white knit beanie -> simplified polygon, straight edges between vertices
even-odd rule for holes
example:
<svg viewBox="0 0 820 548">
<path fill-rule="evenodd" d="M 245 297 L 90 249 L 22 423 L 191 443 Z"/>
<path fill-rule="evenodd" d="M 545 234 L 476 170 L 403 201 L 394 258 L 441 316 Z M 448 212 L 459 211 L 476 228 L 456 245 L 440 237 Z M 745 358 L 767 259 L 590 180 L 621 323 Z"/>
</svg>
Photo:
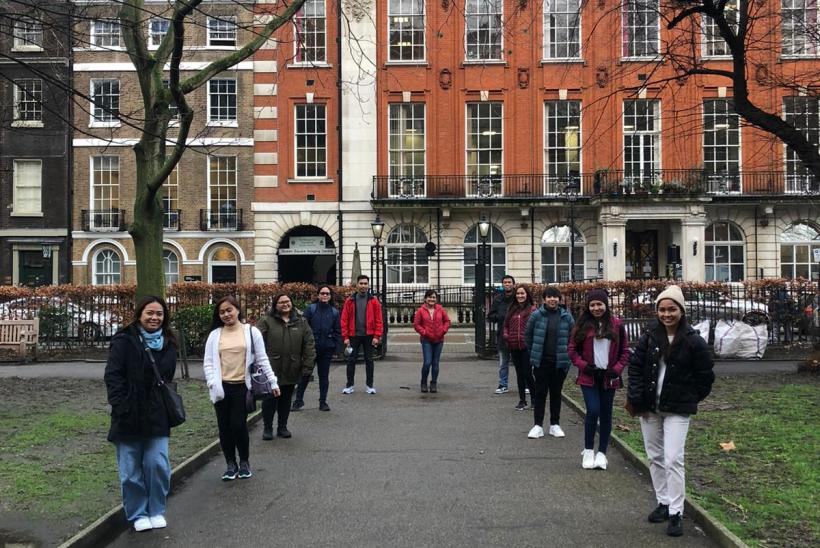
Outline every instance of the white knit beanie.
<svg viewBox="0 0 820 548">
<path fill-rule="evenodd" d="M 679 286 L 675 285 L 669 286 L 657 296 L 655 301 L 656 309 L 659 302 L 664 299 L 671 299 L 678 305 L 685 315 L 685 300 L 682 292 Z"/>
</svg>

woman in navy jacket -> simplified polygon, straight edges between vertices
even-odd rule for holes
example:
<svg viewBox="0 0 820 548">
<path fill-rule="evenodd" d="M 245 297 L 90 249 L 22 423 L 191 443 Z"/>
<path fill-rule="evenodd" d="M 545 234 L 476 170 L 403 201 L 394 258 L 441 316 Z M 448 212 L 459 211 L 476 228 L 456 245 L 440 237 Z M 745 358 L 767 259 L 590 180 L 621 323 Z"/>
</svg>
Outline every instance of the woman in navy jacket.
<svg viewBox="0 0 820 548">
<path fill-rule="evenodd" d="M 308 306 L 303 315 L 310 325 L 314 336 L 316 353 L 316 363 L 319 380 L 319 410 L 324 411 L 331 411 L 326 401 L 329 387 L 329 370 L 332 357 L 341 344 L 340 312 L 333 304 L 333 294 L 329 285 L 319 286 L 317 301 Z M 304 407 L 304 395 L 310 380 L 310 375 L 304 376 L 297 387 L 295 400 L 292 405 L 292 410 L 297 411 Z"/>
<path fill-rule="evenodd" d="M 157 386 L 157 381 L 148 352 L 152 355 L 163 381 L 172 381 L 175 375 L 177 346 L 176 340 L 169 327 L 169 315 L 167 305 L 161 297 L 147 296 L 137 304 L 133 321 L 113 336 L 104 375 L 108 399 L 111 409 L 111 424 L 107 439 L 115 444 L 125 515 L 136 531 L 143 531 L 166 526 L 165 513 L 167 496 L 170 488 L 171 469 L 168 454 L 170 429 L 164 407 Z"/>
</svg>

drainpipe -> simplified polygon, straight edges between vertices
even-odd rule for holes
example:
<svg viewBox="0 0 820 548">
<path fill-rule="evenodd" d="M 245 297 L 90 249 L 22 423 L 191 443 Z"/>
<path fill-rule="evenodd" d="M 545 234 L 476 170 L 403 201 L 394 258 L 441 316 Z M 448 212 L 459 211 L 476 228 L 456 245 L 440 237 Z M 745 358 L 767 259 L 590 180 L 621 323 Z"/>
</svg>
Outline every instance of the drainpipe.
<svg viewBox="0 0 820 548">
<path fill-rule="evenodd" d="M 337 136 L 337 189 L 338 211 L 337 215 L 338 231 L 338 281 L 340 286 L 344 285 L 343 258 L 343 214 L 342 210 L 343 194 L 343 179 L 342 156 L 343 145 L 342 98 L 342 2 L 339 0 L 336 3 L 336 35 L 337 57 L 337 124 L 336 128 Z"/>
</svg>

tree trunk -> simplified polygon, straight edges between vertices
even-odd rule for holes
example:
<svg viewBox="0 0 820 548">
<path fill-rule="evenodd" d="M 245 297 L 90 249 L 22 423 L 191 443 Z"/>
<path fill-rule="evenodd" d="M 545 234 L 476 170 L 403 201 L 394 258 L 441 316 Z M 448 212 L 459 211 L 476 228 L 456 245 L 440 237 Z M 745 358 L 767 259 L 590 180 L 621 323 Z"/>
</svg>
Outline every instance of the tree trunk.
<svg viewBox="0 0 820 548">
<path fill-rule="evenodd" d="M 148 184 L 155 174 L 159 172 L 165 160 L 164 149 L 164 132 L 161 136 L 145 137 L 134 147 L 136 160 L 136 198 L 134 203 L 133 220 L 130 230 L 135 250 L 137 281 L 136 300 L 148 295 L 154 295 L 164 297 L 165 291 L 164 265 L 162 260 L 164 216 L 161 191 L 154 193 L 150 191 Z"/>
</svg>

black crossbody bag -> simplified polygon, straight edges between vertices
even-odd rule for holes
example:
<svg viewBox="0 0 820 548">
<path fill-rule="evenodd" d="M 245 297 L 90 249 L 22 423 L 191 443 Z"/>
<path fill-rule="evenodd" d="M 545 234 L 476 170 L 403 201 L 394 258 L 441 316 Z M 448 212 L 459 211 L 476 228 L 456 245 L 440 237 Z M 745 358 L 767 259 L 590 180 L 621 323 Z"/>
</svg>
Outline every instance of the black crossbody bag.
<svg viewBox="0 0 820 548">
<path fill-rule="evenodd" d="M 165 410 L 168 423 L 171 428 L 175 427 L 185 422 L 186 418 L 186 414 L 182 398 L 177 392 L 176 383 L 171 381 L 165 382 L 160 375 L 153 353 L 140 335 L 140 341 L 141 341 L 150 361 L 156 381 L 156 385 Z"/>
</svg>

